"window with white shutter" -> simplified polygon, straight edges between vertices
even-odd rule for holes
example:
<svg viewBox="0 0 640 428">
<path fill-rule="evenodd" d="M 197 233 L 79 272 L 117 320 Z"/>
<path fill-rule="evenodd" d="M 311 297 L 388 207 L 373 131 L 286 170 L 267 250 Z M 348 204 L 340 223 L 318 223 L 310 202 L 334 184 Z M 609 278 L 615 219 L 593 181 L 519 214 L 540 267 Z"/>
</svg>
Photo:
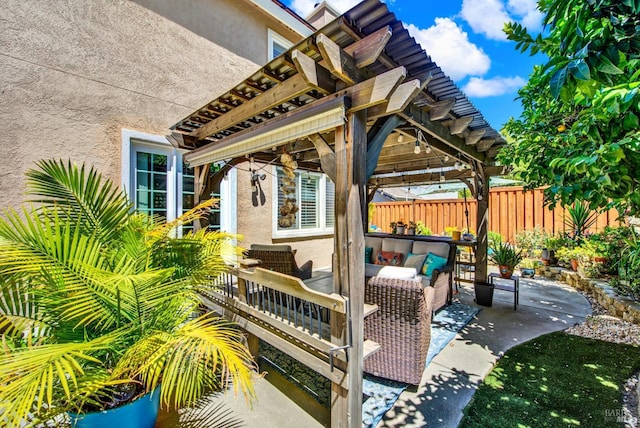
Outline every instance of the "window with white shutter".
<svg viewBox="0 0 640 428">
<path fill-rule="evenodd" d="M 274 237 L 286 237 L 324 235 L 333 233 L 334 221 L 334 198 L 335 192 L 333 184 L 326 175 L 312 172 L 300 171 L 295 171 L 295 177 L 289 181 L 281 168 L 277 168 L 274 179 L 275 183 L 274 202 L 274 226 L 273 230 Z M 294 216 L 290 215 L 292 202 L 298 208 Z M 295 186 L 290 186 L 291 180 Z"/>
</svg>

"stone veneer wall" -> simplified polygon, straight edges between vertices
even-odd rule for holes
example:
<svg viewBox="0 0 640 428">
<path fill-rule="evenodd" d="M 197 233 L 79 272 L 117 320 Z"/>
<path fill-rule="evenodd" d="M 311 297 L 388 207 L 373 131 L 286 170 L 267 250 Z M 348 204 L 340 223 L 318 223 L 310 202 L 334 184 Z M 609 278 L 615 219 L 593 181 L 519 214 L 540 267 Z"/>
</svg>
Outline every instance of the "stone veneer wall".
<svg viewBox="0 0 640 428">
<path fill-rule="evenodd" d="M 536 270 L 536 273 L 547 278 L 554 279 L 562 281 L 579 290 L 587 292 L 612 315 L 620 318 L 631 323 L 640 324 L 640 304 L 631 299 L 617 295 L 616 291 L 605 281 L 587 278 L 577 272 L 555 267 L 546 267 Z"/>
</svg>

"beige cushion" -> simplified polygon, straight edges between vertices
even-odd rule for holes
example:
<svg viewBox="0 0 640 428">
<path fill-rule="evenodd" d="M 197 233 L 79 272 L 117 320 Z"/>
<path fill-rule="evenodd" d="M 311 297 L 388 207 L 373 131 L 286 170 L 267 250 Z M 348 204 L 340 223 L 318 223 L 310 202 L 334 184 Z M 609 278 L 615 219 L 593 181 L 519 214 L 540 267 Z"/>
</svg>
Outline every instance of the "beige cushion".
<svg viewBox="0 0 640 428">
<path fill-rule="evenodd" d="M 402 253 L 406 259 L 406 257 L 409 253 L 409 252 L 420 253 L 416 251 L 411 251 L 413 244 L 413 240 L 403 239 L 389 238 L 385 238 L 382 243 L 381 251 L 386 251 L 391 252 Z M 425 254 L 428 252 L 424 252 Z"/>
<path fill-rule="evenodd" d="M 382 244 L 383 238 L 377 237 L 371 237 L 365 236 L 365 247 L 370 247 L 373 249 L 372 252 L 372 259 L 375 257 L 382 248 Z M 370 262 L 373 263 L 373 260 Z"/>
<path fill-rule="evenodd" d="M 442 257 L 448 258 L 449 254 L 450 245 L 445 242 L 433 242 L 416 241 L 412 242 L 413 246 L 411 252 L 415 254 L 427 254 L 430 252 Z"/>
<path fill-rule="evenodd" d="M 289 245 L 271 245 L 255 244 L 251 244 L 250 250 L 263 251 L 292 251 L 291 246 Z"/>
</svg>

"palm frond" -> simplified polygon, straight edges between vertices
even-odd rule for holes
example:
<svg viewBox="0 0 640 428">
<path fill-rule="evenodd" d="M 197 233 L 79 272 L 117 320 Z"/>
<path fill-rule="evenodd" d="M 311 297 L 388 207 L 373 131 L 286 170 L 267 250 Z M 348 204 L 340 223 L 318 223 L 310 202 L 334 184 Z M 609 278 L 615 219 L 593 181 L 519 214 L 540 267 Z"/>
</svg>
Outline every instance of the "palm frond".
<svg viewBox="0 0 640 428">
<path fill-rule="evenodd" d="M 50 328 L 48 324 L 49 318 L 46 312 L 41 311 L 36 297 L 26 284 L 8 276 L 1 276 L 0 279 L 1 286 L 0 291 L 0 334 L 9 337 L 20 339 L 26 336 L 36 337 L 41 336 L 46 336 Z"/>
<path fill-rule="evenodd" d="M 160 223 L 149 233 L 150 243 L 153 244 L 153 242 L 158 241 L 170 236 L 179 227 L 185 224 L 189 224 L 202 218 L 208 215 L 210 209 L 218 204 L 219 200 L 215 199 L 210 199 L 200 203 L 172 221 Z"/>
<path fill-rule="evenodd" d="M 33 345 L 7 353 L 0 354 L 0 395 L 3 401 L 3 411 L 8 415 L 25 415 L 35 410 L 37 414 L 43 407 L 48 408 L 59 405 L 59 398 L 54 393 L 54 389 L 58 387 L 62 390 L 65 398 L 70 399 L 78 390 L 78 379 L 82 377 L 85 372 L 84 366 L 88 364 L 100 367 L 101 362 L 90 354 L 106 349 L 115 344 L 123 332 L 117 332 L 88 342 L 42 345 Z M 20 426 L 20 420 L 9 421 L 9 426 Z"/>
<path fill-rule="evenodd" d="M 96 273 L 106 270 L 103 246 L 98 237 L 84 235 L 81 227 L 67 219 L 62 219 L 54 212 L 48 217 L 50 221 L 45 221 L 37 216 L 31 216 L 25 211 L 21 218 L 14 212 L 6 212 L 6 221 L 0 219 L 0 274 L 9 277 L 18 277 L 33 284 L 32 290 L 39 304 L 46 308 L 46 312 L 67 321 L 73 319 L 73 315 L 63 312 L 69 308 L 81 308 L 87 313 L 91 313 L 91 320 L 98 320 L 101 325 L 115 325 L 116 307 L 117 300 L 113 286 L 96 281 Z"/>
<path fill-rule="evenodd" d="M 81 219 L 87 230 L 92 230 L 111 238 L 116 233 L 127 218 L 132 207 L 125 194 L 116 187 L 111 180 L 105 179 L 93 167 L 86 171 L 84 165 L 79 168 L 70 161 L 43 160 L 36 163 L 37 168 L 27 171 L 27 194 L 33 196 L 32 201 L 58 210 L 73 219 Z"/>
<path fill-rule="evenodd" d="M 177 408 L 195 403 L 197 399 L 210 389 L 224 387 L 230 382 L 236 391 L 240 390 L 248 399 L 254 398 L 254 390 L 251 382 L 255 365 L 249 352 L 242 344 L 243 337 L 239 330 L 226 320 L 207 315 L 188 322 L 174 332 L 160 332 L 138 342 L 124 354 L 115 373 L 120 376 L 140 378 L 149 390 L 161 383 L 161 400 L 164 405 Z"/>
</svg>

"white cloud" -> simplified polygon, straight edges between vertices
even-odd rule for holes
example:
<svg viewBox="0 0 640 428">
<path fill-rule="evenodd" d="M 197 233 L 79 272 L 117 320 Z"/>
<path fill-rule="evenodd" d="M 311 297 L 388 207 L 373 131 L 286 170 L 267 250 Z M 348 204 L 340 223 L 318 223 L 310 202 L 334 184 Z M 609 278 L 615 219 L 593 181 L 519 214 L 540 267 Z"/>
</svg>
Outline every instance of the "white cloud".
<svg viewBox="0 0 640 428">
<path fill-rule="evenodd" d="M 315 4 L 319 3 L 322 0 L 293 0 L 291 3 L 291 8 L 302 17 L 306 17 L 314 8 Z M 327 3 L 339 12 L 341 13 L 345 12 L 363 0 L 328 0 Z"/>
<path fill-rule="evenodd" d="M 505 23 L 513 21 L 519 22 L 530 30 L 536 31 L 541 28 L 542 18 L 542 14 L 536 9 L 536 0 L 508 0 L 506 3 L 502 0 L 463 0 L 462 7 L 460 14 L 467 22 L 471 27 L 475 33 L 482 34 L 490 39 L 497 40 L 506 40 L 506 36 L 502 30 Z"/>
<path fill-rule="evenodd" d="M 468 35 L 454 22 L 448 18 L 435 18 L 435 25 L 425 29 L 420 29 L 412 24 L 407 25 L 408 31 L 451 79 L 459 80 L 469 75 L 483 75 L 489 70 L 491 63 L 490 59 L 482 49 L 468 40 Z"/>
<path fill-rule="evenodd" d="M 526 80 L 519 76 L 509 77 L 503 77 L 497 76 L 490 79 L 485 79 L 477 77 L 470 78 L 467 84 L 462 89 L 465 94 L 472 97 L 485 97 L 498 96 L 514 92 L 525 84 Z"/>
<path fill-rule="evenodd" d="M 541 28 L 543 16 L 541 12 L 537 8 L 537 0 L 508 0 L 507 8 L 511 13 L 520 18 L 519 22 L 530 30 L 535 31 L 539 31 Z"/>
<path fill-rule="evenodd" d="M 484 34 L 487 38 L 495 40 L 506 40 L 506 36 L 502 31 L 504 24 L 512 20 L 506 10 L 503 2 L 498 0 L 464 0 L 462 4 L 461 15 L 475 32 L 480 34 Z"/>
</svg>

